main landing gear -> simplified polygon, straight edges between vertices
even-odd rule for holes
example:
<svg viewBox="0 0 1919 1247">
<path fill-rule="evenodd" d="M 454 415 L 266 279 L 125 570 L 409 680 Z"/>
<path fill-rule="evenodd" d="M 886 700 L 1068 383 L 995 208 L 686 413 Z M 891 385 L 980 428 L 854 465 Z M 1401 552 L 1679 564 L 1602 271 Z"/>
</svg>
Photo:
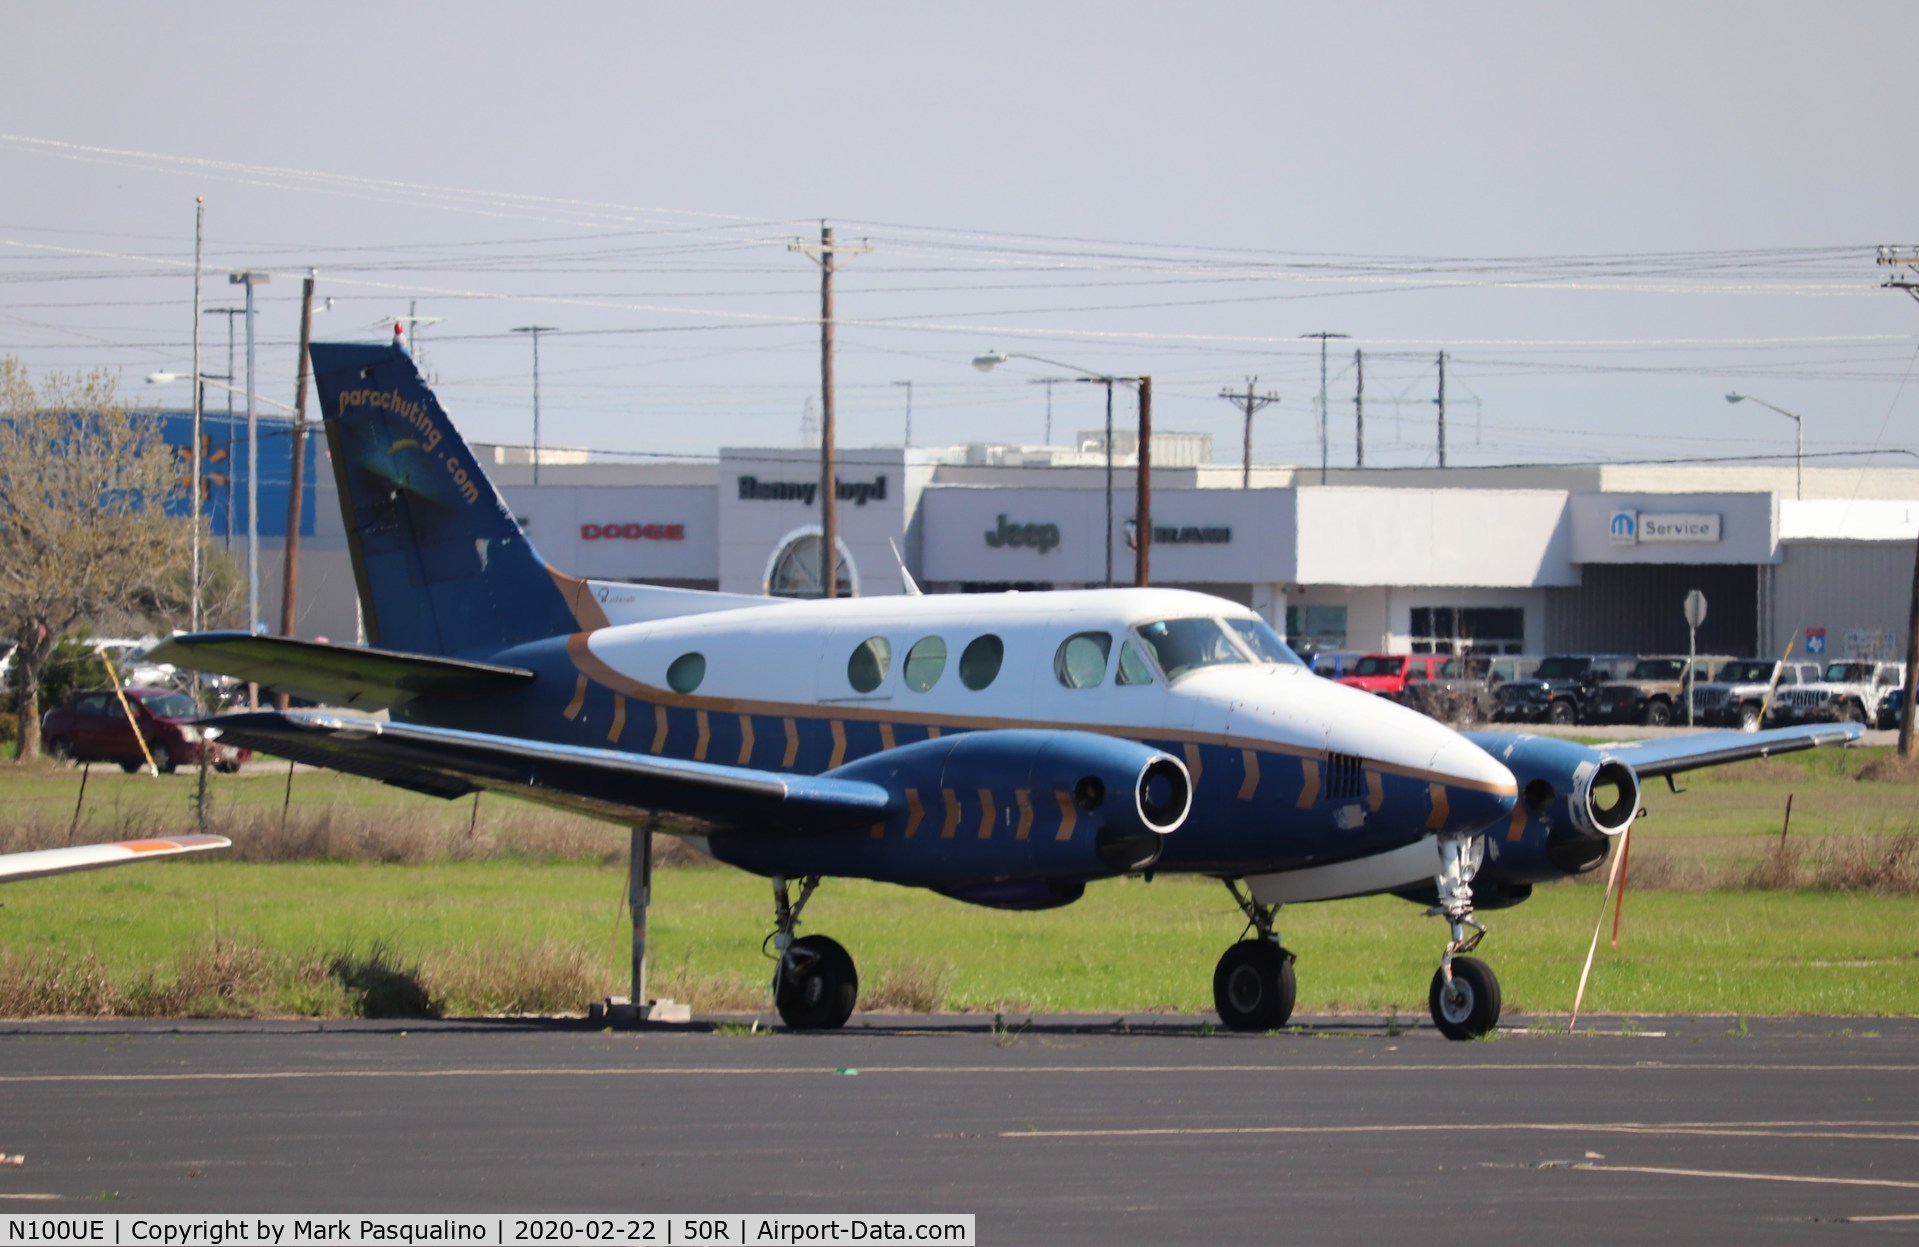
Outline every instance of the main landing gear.
<svg viewBox="0 0 1919 1247">
<path fill-rule="evenodd" d="M 1241 890 L 1237 880 L 1226 879 L 1226 885 L 1248 921 L 1247 931 L 1258 933 L 1229 947 L 1219 960 L 1214 977 L 1214 995 L 1217 1012 L 1228 1029 L 1244 1031 L 1266 1031 L 1283 1027 L 1291 1016 L 1296 996 L 1295 955 L 1283 948 L 1272 924 L 1279 905 L 1261 905 Z"/>
<path fill-rule="evenodd" d="M 1496 1029 L 1502 1006 L 1499 983 L 1491 968 L 1471 955 L 1487 931 L 1473 915 L 1471 882 L 1484 855 L 1483 836 L 1452 834 L 1438 837 L 1440 869 L 1435 878 L 1439 902 L 1426 913 L 1448 919 L 1451 936 L 1429 990 L 1429 1005 L 1435 1026 L 1447 1039 L 1462 1040 L 1481 1038 Z"/>
<path fill-rule="evenodd" d="M 838 942 L 825 936 L 794 937 L 800 914 L 820 882 L 818 875 L 804 878 L 798 903 L 791 903 L 787 878 L 773 877 L 776 929 L 768 940 L 775 950 L 776 964 L 772 988 L 776 1007 L 786 1026 L 798 1030 L 838 1029 L 849 1019 L 858 995 L 858 977 L 852 958 Z"/>
</svg>

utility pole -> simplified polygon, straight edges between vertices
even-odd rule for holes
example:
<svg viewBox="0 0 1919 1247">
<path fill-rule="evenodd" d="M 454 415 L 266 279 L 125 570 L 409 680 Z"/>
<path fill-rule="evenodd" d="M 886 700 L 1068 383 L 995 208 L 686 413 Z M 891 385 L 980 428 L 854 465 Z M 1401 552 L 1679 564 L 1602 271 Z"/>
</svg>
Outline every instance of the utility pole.
<svg viewBox="0 0 1919 1247">
<path fill-rule="evenodd" d="M 1299 335 L 1303 338 L 1317 338 L 1320 342 L 1320 386 L 1318 398 L 1320 451 L 1320 484 L 1327 484 L 1328 454 L 1327 399 L 1327 369 L 1326 342 L 1333 338 L 1346 339 L 1350 335 L 1323 331 Z"/>
<path fill-rule="evenodd" d="M 1355 391 L 1356 442 L 1356 468 L 1364 468 L 1363 373 L 1363 350 L 1355 349 L 1356 386 Z"/>
<path fill-rule="evenodd" d="M 1137 516 L 1136 585 L 1143 588 L 1149 586 L 1150 554 L 1152 532 L 1151 509 L 1151 457 L 1150 453 L 1152 384 L 1151 375 L 1141 375 L 1138 379 L 1139 419 L 1136 512 Z"/>
<path fill-rule="evenodd" d="M 912 391 L 913 382 L 909 380 L 892 382 L 891 385 L 904 387 L 906 392 L 906 405 L 903 446 L 907 448 L 911 447 Z"/>
<path fill-rule="evenodd" d="M 1915 755 L 1915 699 L 1919 692 L 1919 548 L 1916 548 L 1914 573 L 1909 606 L 1908 633 L 1905 660 L 1904 698 L 1897 740 L 1897 752 L 1900 759 L 1911 760 Z M 1877 261 L 1880 266 L 1903 267 L 1919 274 L 1919 247 L 1879 247 Z M 1884 283 L 1886 288 L 1903 290 L 1919 300 L 1919 283 L 1908 277 L 1895 275 Z"/>
<path fill-rule="evenodd" d="M 283 594 L 280 635 L 290 637 L 294 635 L 299 581 L 300 522 L 303 505 L 303 479 L 307 426 L 306 409 L 310 370 L 309 354 L 313 309 L 313 298 L 317 271 L 310 268 L 303 282 L 303 287 L 297 373 L 298 378 L 290 462 L 289 507 L 284 553 Z M 285 711 L 289 697 L 283 692 L 275 696 L 276 708 Z"/>
<path fill-rule="evenodd" d="M 1046 389 L 1046 417 L 1044 429 L 1044 444 L 1048 446 L 1052 445 L 1053 401 L 1053 387 L 1063 379 L 1050 377 L 1036 380 L 1032 383 L 1044 385 Z"/>
<path fill-rule="evenodd" d="M 202 442 L 204 385 L 202 379 L 201 332 L 202 274 L 204 227 L 204 196 L 196 196 L 195 256 L 193 291 L 192 358 L 192 403 L 190 471 L 191 518 L 190 631 L 198 633 L 201 629 L 202 545 L 202 487 L 204 471 Z M 196 695 L 199 688 L 199 678 L 196 672 L 194 679 Z"/>
<path fill-rule="evenodd" d="M 1446 353 L 1442 350 L 1438 356 L 1438 387 L 1435 401 L 1438 413 L 1437 424 L 1437 442 L 1438 466 L 1444 469 L 1447 465 L 1446 436 L 1445 378 Z"/>
<path fill-rule="evenodd" d="M 1255 390 L 1257 378 L 1248 376 L 1244 396 L 1230 389 L 1222 389 L 1218 395 L 1242 409 L 1244 418 L 1242 473 L 1242 489 L 1250 488 L 1250 467 L 1252 456 L 1252 423 L 1254 413 L 1265 406 L 1280 400 L 1277 394 L 1256 395 Z"/>
<path fill-rule="evenodd" d="M 835 260 L 837 253 L 859 254 L 873 250 L 867 243 L 835 245 L 831 227 L 822 222 L 819 244 L 792 242 L 787 250 L 809 255 L 821 268 L 821 376 L 822 380 L 821 481 L 820 495 L 822 509 L 821 580 L 823 597 L 830 599 L 838 596 L 837 557 L 837 484 L 835 455 L 836 413 L 834 362 L 834 324 L 833 275 L 836 269 Z"/>
<path fill-rule="evenodd" d="M 391 318 L 394 323 L 405 325 L 409 353 L 412 357 L 423 378 L 432 384 L 432 378 L 427 375 L 425 357 L 420 338 L 420 330 L 424 327 L 443 322 L 444 317 L 435 316 L 422 316 L 417 314 L 417 300 L 410 300 L 408 314 Z M 332 300 L 328 299 L 326 305 L 330 308 Z"/>
<path fill-rule="evenodd" d="M 513 328 L 510 332 L 530 334 L 532 342 L 533 419 L 532 432 L 532 482 L 538 486 L 540 478 L 541 416 L 540 397 L 539 344 L 540 334 L 557 331 L 556 327 L 535 324 Z"/>
</svg>

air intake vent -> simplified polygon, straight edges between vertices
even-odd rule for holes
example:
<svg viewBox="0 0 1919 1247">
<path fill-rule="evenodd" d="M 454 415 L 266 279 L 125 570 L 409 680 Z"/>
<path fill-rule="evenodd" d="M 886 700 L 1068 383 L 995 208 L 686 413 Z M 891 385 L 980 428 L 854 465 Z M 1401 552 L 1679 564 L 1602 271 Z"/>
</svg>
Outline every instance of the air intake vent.
<svg viewBox="0 0 1919 1247">
<path fill-rule="evenodd" d="M 1335 753 L 1328 753 L 1324 798 L 1331 803 L 1358 799 L 1364 791 L 1363 761 L 1357 757 Z"/>
</svg>

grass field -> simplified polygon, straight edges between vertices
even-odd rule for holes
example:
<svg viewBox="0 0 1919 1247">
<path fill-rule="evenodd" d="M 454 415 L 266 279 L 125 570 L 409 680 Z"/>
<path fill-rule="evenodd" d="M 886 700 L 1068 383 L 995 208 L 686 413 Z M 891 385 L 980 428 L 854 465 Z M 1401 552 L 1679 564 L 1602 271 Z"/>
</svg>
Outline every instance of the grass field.
<svg viewBox="0 0 1919 1247">
<path fill-rule="evenodd" d="M 571 1009 L 625 985 L 624 833 L 498 801 L 445 803 L 313 771 L 297 773 L 285 832 L 279 828 L 287 773 L 262 767 L 216 783 L 213 829 L 236 836 L 236 860 L 199 859 L 9 885 L 0 898 L 0 1013 L 343 1014 L 378 1009 L 382 991 L 425 992 L 451 1013 Z M 1609 1012 L 1905 1014 L 1919 1012 L 1919 905 L 1913 784 L 1876 751 L 1824 751 L 1681 779 L 1682 796 L 1650 788 L 1636 838 L 1620 948 L 1602 947 L 1585 1008 Z M 1078 905 L 1040 915 L 986 912 L 912 890 L 832 879 L 813 901 L 803 930 L 832 934 L 856 955 L 868 1008 L 1208 1013 L 1213 962 L 1242 925 L 1217 882 L 1165 877 L 1097 884 Z M 1299 956 L 1299 1010 L 1420 1018 L 1444 929 L 1413 906 L 1388 898 L 1296 907 L 1281 913 L 1281 932 Z M 770 902 L 765 882 L 724 868 L 687 866 L 657 872 L 651 927 L 654 991 L 723 1012 L 765 1009 Z M 1499 970 L 1509 1013 L 1565 1013 L 1602 902 L 1601 889 L 1588 880 L 1540 889 L 1525 906 L 1485 915 L 1494 932 L 1480 951 Z M 192 822 L 191 778 L 153 779 L 94 768 L 77 839 L 186 830 Z M 12 813 L 0 849 L 64 842 L 79 783 L 74 771 L 29 769 L 0 776 L 0 797 Z M 1777 849 L 1787 795 L 1794 804 L 1787 859 Z"/>
</svg>

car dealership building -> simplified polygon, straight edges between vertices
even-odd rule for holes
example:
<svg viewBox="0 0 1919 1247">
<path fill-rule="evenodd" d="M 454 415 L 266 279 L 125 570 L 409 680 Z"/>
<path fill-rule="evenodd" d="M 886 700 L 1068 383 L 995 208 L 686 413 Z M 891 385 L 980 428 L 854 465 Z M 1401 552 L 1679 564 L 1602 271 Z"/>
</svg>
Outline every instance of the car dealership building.
<svg viewBox="0 0 1919 1247">
<path fill-rule="evenodd" d="M 1798 498 L 1793 467 L 1592 466 L 1330 471 L 1322 485 L 1317 468 L 1208 466 L 1203 443 L 1167 441 L 1154 440 L 1151 583 L 1200 590 L 1251 606 L 1293 641 L 1323 649 L 1451 652 L 1463 645 L 1504 653 L 1686 651 L 1682 604 L 1689 590 L 1704 592 L 1709 611 L 1696 641 L 1701 652 L 1821 654 L 1902 657 L 1919 528 L 1919 470 L 1807 468 Z M 894 550 L 925 592 L 1038 590 L 1133 582 L 1136 479 L 1129 445 L 1112 471 L 1082 447 L 849 448 L 838 451 L 838 510 L 843 590 L 869 595 L 905 592 Z M 726 448 L 714 462 L 637 465 L 548 452 L 536 483 L 524 448 L 473 447 L 545 560 L 571 575 L 748 593 L 804 594 L 816 585 L 821 512 L 816 449 Z M 352 584 L 331 476 L 321 462 L 314 534 L 303 540 L 299 636 L 352 637 Z M 261 597 L 278 613 L 280 542 L 263 547 L 263 566 L 274 569 Z"/>
</svg>

